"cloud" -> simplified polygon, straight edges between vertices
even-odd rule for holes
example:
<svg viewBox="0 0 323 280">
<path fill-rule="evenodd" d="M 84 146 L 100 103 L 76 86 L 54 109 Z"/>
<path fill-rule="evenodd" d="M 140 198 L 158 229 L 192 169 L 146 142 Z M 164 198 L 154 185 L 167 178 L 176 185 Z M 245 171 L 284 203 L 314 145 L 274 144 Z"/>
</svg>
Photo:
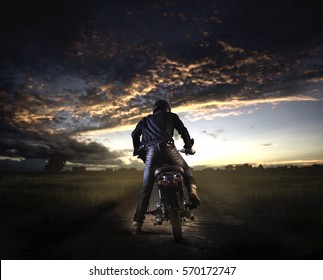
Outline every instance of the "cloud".
<svg viewBox="0 0 323 280">
<path fill-rule="evenodd" d="M 212 137 L 216 139 L 217 137 L 218 139 L 219 134 L 221 134 L 225 131 L 221 129 L 217 129 L 215 133 L 206 131 L 207 130 L 202 130 L 201 133 L 205 134 Z"/>
<path fill-rule="evenodd" d="M 212 120 L 216 118 L 232 116 L 238 116 L 247 114 L 251 114 L 258 110 L 258 105 L 266 104 L 270 104 L 274 106 L 282 103 L 291 102 L 309 101 L 313 102 L 323 100 L 323 96 L 319 95 L 308 96 L 298 95 L 294 96 L 278 97 L 267 97 L 271 95 L 267 93 L 263 99 L 244 99 L 234 98 L 230 100 L 222 101 L 212 100 L 205 102 L 197 103 L 193 103 L 189 105 L 177 107 L 175 111 L 183 115 L 188 119 L 192 121 L 195 121 L 203 119 L 208 120 Z"/>
<path fill-rule="evenodd" d="M 20 159 L 48 159 L 51 154 L 63 154 L 68 161 L 87 164 L 91 163 L 100 164 L 115 165 L 122 164 L 121 158 L 124 154 L 121 152 L 117 152 L 111 151 L 106 147 L 101 144 L 92 141 L 88 143 L 76 141 L 69 136 L 64 134 L 47 136 L 35 134 L 34 135 L 30 134 L 15 132 L 17 133 L 7 133 L 0 136 L 0 144 L 1 148 L 0 152 L 0 156 L 10 157 Z"/>
<path fill-rule="evenodd" d="M 174 111 L 193 121 L 201 119 L 211 120 L 215 118 L 254 113 L 259 104 L 270 103 L 274 105 L 284 102 L 322 100 L 323 73 L 322 68 L 323 47 L 321 26 L 322 18 L 313 4 L 296 4 L 291 8 L 288 3 L 265 1 L 260 4 L 256 1 L 179 1 L 151 1 L 138 4 L 131 1 L 93 1 L 76 5 L 70 0 L 56 9 L 62 1 L 46 1 L 40 5 L 32 6 L 32 13 L 18 12 L 9 23 L 2 19 L 4 28 L 0 32 L 2 42 L 0 52 L 0 102 L 1 155 L 6 156 L 44 159 L 51 153 L 61 150 L 78 162 L 104 162 L 108 164 L 121 164 L 122 153 L 112 152 L 109 148 L 94 142 L 81 142 L 74 136 L 90 130 L 112 131 L 129 129 L 145 114 L 150 113 L 153 102 L 160 97 L 170 101 Z M 209 136 L 217 137 L 217 133 L 211 132 Z M 266 9 L 271 12 L 270 19 Z"/>
<path fill-rule="evenodd" d="M 266 147 L 270 147 L 274 145 L 271 143 L 263 143 L 265 144 L 260 144 L 260 146 Z"/>
<path fill-rule="evenodd" d="M 0 156 L 0 170 L 4 171 L 22 171 L 20 170 L 27 171 L 35 171 L 44 170 L 44 167 L 46 163 L 46 160 L 38 159 L 22 159 L 18 161 L 16 160 L 2 158 L 2 160 Z"/>
</svg>

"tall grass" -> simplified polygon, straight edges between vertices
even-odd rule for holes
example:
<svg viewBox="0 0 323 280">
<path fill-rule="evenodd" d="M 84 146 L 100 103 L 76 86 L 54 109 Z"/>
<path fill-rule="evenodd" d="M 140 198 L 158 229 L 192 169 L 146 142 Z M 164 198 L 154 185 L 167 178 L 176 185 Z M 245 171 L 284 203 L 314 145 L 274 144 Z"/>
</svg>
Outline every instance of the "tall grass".
<svg viewBox="0 0 323 280">
<path fill-rule="evenodd" d="M 277 226 L 302 230 L 310 228 L 323 229 L 323 178 L 316 176 L 281 176 L 275 175 L 267 176 L 227 174 L 214 174 L 216 173 L 196 177 L 202 191 L 208 193 L 215 201 L 219 201 L 228 207 L 229 211 L 235 215 L 253 224 L 258 224 L 272 226 Z"/>
<path fill-rule="evenodd" d="M 39 226 L 64 224 L 92 217 L 101 213 L 106 209 L 110 209 L 118 202 L 134 194 L 140 188 L 141 182 L 141 177 L 137 176 L 133 176 L 129 178 L 125 177 L 115 176 L 102 173 L 95 173 L 91 174 L 61 174 L 57 175 L 37 174 L 23 174 L 2 176 L 0 184 L 0 225 L 14 229 L 28 226 L 32 227 Z"/>
</svg>

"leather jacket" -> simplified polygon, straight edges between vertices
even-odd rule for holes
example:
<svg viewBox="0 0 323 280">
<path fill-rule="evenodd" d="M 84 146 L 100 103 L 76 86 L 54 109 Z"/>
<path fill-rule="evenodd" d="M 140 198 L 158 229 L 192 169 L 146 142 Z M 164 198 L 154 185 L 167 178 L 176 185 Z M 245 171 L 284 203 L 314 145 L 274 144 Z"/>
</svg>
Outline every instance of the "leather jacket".
<svg viewBox="0 0 323 280">
<path fill-rule="evenodd" d="M 160 110 L 152 114 L 148 115 L 139 121 L 131 135 L 133 140 L 134 155 L 138 155 L 139 149 L 148 147 L 150 145 L 158 143 L 167 142 L 174 143 L 173 137 L 175 128 L 181 136 L 185 144 L 184 147 L 188 149 L 192 147 L 191 139 L 188 131 L 180 119 L 177 114 Z"/>
</svg>

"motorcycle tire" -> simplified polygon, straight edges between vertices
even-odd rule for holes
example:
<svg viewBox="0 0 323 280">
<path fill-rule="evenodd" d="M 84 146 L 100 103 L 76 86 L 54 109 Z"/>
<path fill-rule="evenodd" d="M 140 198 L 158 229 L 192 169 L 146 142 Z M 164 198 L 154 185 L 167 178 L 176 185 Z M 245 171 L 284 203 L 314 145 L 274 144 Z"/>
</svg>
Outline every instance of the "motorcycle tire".
<svg viewBox="0 0 323 280">
<path fill-rule="evenodd" d="M 180 214 L 178 210 L 171 210 L 169 214 L 169 217 L 172 228 L 173 234 L 174 239 L 177 243 L 182 241 L 183 237 L 182 230 L 181 219 Z"/>
</svg>

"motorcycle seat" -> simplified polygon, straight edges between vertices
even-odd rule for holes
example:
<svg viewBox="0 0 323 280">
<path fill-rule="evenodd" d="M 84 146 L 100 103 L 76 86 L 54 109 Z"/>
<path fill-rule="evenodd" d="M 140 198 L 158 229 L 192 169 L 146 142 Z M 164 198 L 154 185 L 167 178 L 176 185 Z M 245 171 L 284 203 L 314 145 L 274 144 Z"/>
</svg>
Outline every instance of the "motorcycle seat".
<svg viewBox="0 0 323 280">
<path fill-rule="evenodd" d="M 184 170 L 181 166 L 173 165 L 165 165 L 156 169 L 154 175 L 155 177 L 162 173 L 167 172 L 179 172 L 183 174 L 184 174 Z"/>
</svg>

